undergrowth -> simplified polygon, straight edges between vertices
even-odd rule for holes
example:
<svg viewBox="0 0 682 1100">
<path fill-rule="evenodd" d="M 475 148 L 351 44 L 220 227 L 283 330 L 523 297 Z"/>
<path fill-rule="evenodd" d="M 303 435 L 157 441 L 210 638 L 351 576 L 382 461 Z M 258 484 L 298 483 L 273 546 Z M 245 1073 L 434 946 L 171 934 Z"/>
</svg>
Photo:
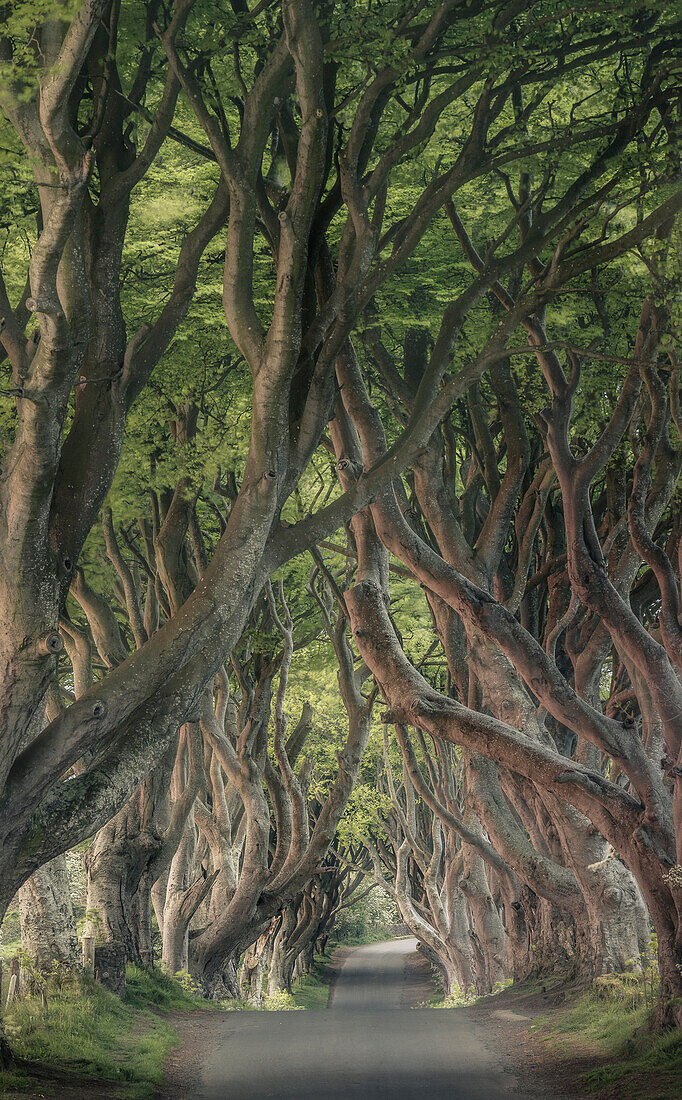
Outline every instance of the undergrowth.
<svg viewBox="0 0 682 1100">
<path fill-rule="evenodd" d="M 296 1004 L 293 994 L 283 989 L 277 989 L 273 993 L 264 995 L 262 1006 L 263 1010 L 268 1011 L 297 1011 L 303 1007 Z"/>
<path fill-rule="evenodd" d="M 349 947 L 362 946 L 374 943 L 381 942 L 391 939 L 400 939 L 409 938 L 408 932 L 403 936 L 394 936 L 391 929 L 381 926 L 374 928 L 367 928 L 355 934 L 351 933 L 345 934 L 341 937 L 328 941 L 328 950 L 330 951 L 337 947 Z"/>
<path fill-rule="evenodd" d="M 441 976 L 435 968 L 431 967 L 432 976 L 437 991 L 430 1000 L 418 1003 L 415 1007 L 421 1009 L 425 1008 L 438 1009 L 451 1009 L 473 1005 L 487 997 L 494 996 L 508 988 L 513 984 L 511 980 L 506 979 L 496 983 L 490 994 L 478 995 L 473 987 L 464 990 L 457 986 L 447 995 L 443 994 Z"/>
<path fill-rule="evenodd" d="M 614 1064 L 589 1071 L 585 1076 L 585 1085 L 591 1089 L 596 1089 L 615 1082 L 625 1083 L 627 1079 L 641 1079 L 642 1074 L 658 1074 L 661 1080 L 660 1088 L 667 1087 L 669 1097 L 679 1097 L 682 1093 L 682 1028 L 656 1037 L 650 1036 L 633 1041 L 635 1053 L 627 1043 L 623 1059 Z M 666 1093 L 660 1092 L 662 1098 Z"/>
<path fill-rule="evenodd" d="M 183 972 L 173 976 L 158 968 L 150 972 L 133 966 L 126 966 L 126 1003 L 139 1008 L 151 1008 L 163 1011 L 202 1009 L 214 1009 L 219 1006 L 207 1000 L 202 996 L 196 983 L 187 982 Z"/>
<path fill-rule="evenodd" d="M 126 970 L 126 997 L 123 1001 L 84 975 L 60 970 L 51 975 L 47 983 L 47 1006 L 40 996 L 19 998 L 4 1015 L 5 1028 L 19 1063 L 15 1071 L 0 1073 L 0 1098 L 43 1095 L 51 1074 L 113 1082 L 117 1087 L 116 1096 L 137 1100 L 152 1097 L 162 1078 L 162 1064 L 177 1041 L 177 1032 L 160 1013 L 211 1010 L 251 1011 L 253 1006 L 242 1000 L 215 1003 L 204 998 L 197 983 L 184 973 L 172 976 L 159 968 L 149 972 L 129 965 Z M 262 1007 L 266 1012 L 326 1008 L 329 995 L 329 981 L 325 971 L 333 950 L 331 945 L 325 955 L 316 955 L 312 971 L 294 983 L 292 994 L 282 991 L 265 998 Z"/>
</svg>

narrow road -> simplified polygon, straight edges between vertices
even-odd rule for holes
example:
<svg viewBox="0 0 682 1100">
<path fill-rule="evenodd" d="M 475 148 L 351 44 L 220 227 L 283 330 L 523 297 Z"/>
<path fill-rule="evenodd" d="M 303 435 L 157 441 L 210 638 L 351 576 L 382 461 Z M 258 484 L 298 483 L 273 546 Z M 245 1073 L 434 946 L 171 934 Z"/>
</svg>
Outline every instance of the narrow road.
<svg viewBox="0 0 682 1100">
<path fill-rule="evenodd" d="M 196 1100 L 407 1100 L 420 1096 L 432 1100 L 525 1100 L 516 1080 L 489 1043 L 485 1030 L 462 1010 L 430 1010 L 406 1008 L 406 961 L 417 945 L 412 939 L 370 945 L 353 950 L 343 965 L 332 997 L 331 1011 L 227 1013 L 220 1025 L 218 1046 L 202 1063 L 202 1081 L 185 1094 Z"/>
<path fill-rule="evenodd" d="M 393 1010 L 411 1006 L 409 1001 L 405 1005 L 406 995 L 410 991 L 406 989 L 405 964 L 407 957 L 417 950 L 417 940 L 411 938 L 366 945 L 353 950 L 344 963 L 332 995 L 330 1008 L 357 1011 L 376 1011 Z"/>
</svg>

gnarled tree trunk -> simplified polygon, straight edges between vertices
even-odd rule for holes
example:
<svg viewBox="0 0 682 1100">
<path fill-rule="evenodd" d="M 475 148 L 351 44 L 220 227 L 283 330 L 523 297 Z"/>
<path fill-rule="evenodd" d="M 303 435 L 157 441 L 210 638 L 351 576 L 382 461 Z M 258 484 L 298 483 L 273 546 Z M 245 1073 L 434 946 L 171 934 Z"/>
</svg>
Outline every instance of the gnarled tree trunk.
<svg viewBox="0 0 682 1100">
<path fill-rule="evenodd" d="M 59 856 L 36 871 L 21 888 L 17 896 L 19 907 L 22 947 L 35 962 L 38 971 L 47 976 L 55 963 L 68 968 L 75 968 L 80 961 L 75 919 L 68 878 L 65 856 Z"/>
</svg>

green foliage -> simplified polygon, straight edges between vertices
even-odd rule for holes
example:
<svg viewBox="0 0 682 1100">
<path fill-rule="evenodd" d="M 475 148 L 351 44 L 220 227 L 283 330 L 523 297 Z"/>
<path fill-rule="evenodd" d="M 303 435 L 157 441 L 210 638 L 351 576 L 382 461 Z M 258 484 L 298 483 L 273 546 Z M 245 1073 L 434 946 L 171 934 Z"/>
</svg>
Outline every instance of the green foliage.
<svg viewBox="0 0 682 1100">
<path fill-rule="evenodd" d="M 16 956 L 21 946 L 20 922 L 19 911 L 14 909 L 8 909 L 0 927 L 0 955 L 8 959 Z"/>
<path fill-rule="evenodd" d="M 80 938 L 85 935 L 86 930 L 93 934 L 96 943 L 103 943 L 105 938 L 104 935 L 104 926 L 101 914 L 96 908 L 86 908 L 84 912 L 77 922 L 77 932 Z"/>
<path fill-rule="evenodd" d="M 585 1084 L 589 1090 L 600 1088 L 608 1084 L 618 1083 L 621 1088 L 626 1088 L 629 1079 L 639 1082 L 641 1088 L 641 1075 L 653 1075 L 656 1081 L 657 1097 L 679 1097 L 682 1087 L 682 1030 L 678 1029 L 661 1036 L 640 1036 L 626 1040 L 623 1058 L 618 1060 L 615 1064 L 590 1071 L 585 1076 Z"/>
<path fill-rule="evenodd" d="M 634 959 L 627 961 L 625 973 L 609 973 L 601 975 L 595 980 L 593 988 L 595 995 L 607 1001 L 612 1000 L 622 1003 L 627 1003 L 633 1011 L 641 1007 L 652 1013 L 657 1002 L 660 988 L 660 976 L 658 962 L 658 938 L 653 932 L 650 936 L 648 951 Z"/>
<path fill-rule="evenodd" d="M 173 976 L 174 980 L 178 983 L 185 992 L 195 997 L 202 997 L 201 984 L 193 978 L 187 970 L 182 970 L 177 972 Z"/>
<path fill-rule="evenodd" d="M 28 98 L 35 94 L 38 70 L 44 62 L 37 40 L 37 31 L 43 22 L 60 19 L 69 20 L 79 9 L 79 0 L 14 0 L 3 11 L 3 37 L 6 43 L 11 42 L 12 47 L 8 57 L 3 49 L 3 59 L 0 65 L 0 88 L 5 84 L 12 85 L 22 98 Z"/>
<path fill-rule="evenodd" d="M 400 919 L 395 902 L 378 886 L 363 898 L 345 908 L 341 909 L 336 918 L 333 929 L 333 937 L 336 942 L 347 945 L 378 942 L 392 937 L 396 925 Z"/>
<path fill-rule="evenodd" d="M 24 1094 L 35 1095 L 36 1080 L 27 1073 L 18 1070 L 16 1071 L 0 1071 L 0 1095 L 8 1100 L 17 1093 Z"/>
<path fill-rule="evenodd" d="M 508 184 L 517 195 L 522 173 L 552 180 L 548 203 L 577 181 L 602 144 L 588 134 L 595 121 L 621 117 L 628 104 L 629 87 L 637 87 L 647 51 L 628 49 L 634 19 L 658 5 L 640 2 L 581 6 L 556 20 L 556 4 L 543 0 L 528 17 L 539 25 L 521 44 L 495 30 L 493 5 L 452 20 L 442 53 L 476 76 L 476 86 L 445 109 L 431 139 L 397 166 L 387 196 L 387 244 L 392 247 L 401 219 L 411 212 L 421 188 L 458 154 L 476 96 L 488 76 L 538 64 L 538 105 L 525 134 L 507 103 L 494 127 L 495 155 L 501 158 L 521 141 L 524 153 L 503 173 L 484 173 L 456 193 L 457 208 L 475 245 L 483 251 L 495 240 L 503 253 L 517 243 L 503 238 L 510 216 Z M 108 498 L 118 524 L 131 529 L 147 509 L 149 487 L 162 492 L 184 474 L 198 496 L 197 513 L 210 550 L 220 536 L 214 478 L 228 469 L 241 479 L 250 432 L 251 379 L 227 332 L 221 307 L 223 238 L 211 242 L 200 265 L 194 298 L 151 383 L 139 397 L 129 417 L 120 465 Z M 156 318 L 171 289 L 182 239 L 206 207 L 218 176 L 215 163 L 169 140 L 134 192 L 122 259 L 122 308 L 128 334 Z M 578 455 L 592 444 L 614 408 L 631 350 L 632 325 L 649 282 L 646 256 L 631 253 L 595 276 L 612 327 L 604 333 L 587 278 L 551 304 L 552 339 L 603 349 L 603 358 L 586 358 L 574 402 L 572 441 Z M 441 211 L 400 273 L 381 286 L 360 328 L 357 351 L 390 443 L 402 428 L 362 335 L 373 324 L 399 363 L 407 329 L 417 322 L 435 339 L 444 308 L 471 284 L 472 269 Z M 338 692 L 333 654 L 316 610 L 304 593 L 311 562 L 301 555 L 282 571 L 296 598 L 297 638 L 311 636 L 294 657 L 286 706 L 293 726 L 305 701 L 313 704 L 316 720 L 303 754 L 314 763 L 310 795 L 323 800 L 334 776 L 348 724 Z M 348 133 L 360 84 L 388 62 L 402 72 L 401 92 L 411 89 L 414 76 L 405 58 L 410 40 L 391 33 L 405 6 L 397 0 L 349 0 L 334 5 L 326 32 L 328 59 L 339 64 L 335 126 Z M 272 29 L 269 11 L 248 22 L 222 4 L 207 0 L 195 5 L 186 39 L 191 56 L 211 64 L 230 127 L 239 130 L 240 78 L 250 85 Z M 12 129 L 2 121 L 0 135 L 2 261 L 12 302 L 21 293 L 36 232 L 37 197 L 28 162 Z M 0 69 L 4 81 L 21 78 L 25 95 L 33 94 L 39 57 L 32 28 L 49 14 L 70 15 L 76 0 L 21 0 L 10 6 L 6 34 L 17 46 Z M 376 720 L 360 776 L 339 829 L 341 843 L 357 843 L 379 826 L 389 803 L 376 781 L 383 768 L 381 726 Z M 646 212 L 647 200 L 617 202 L 641 181 L 659 176 L 666 153 L 658 136 L 645 134 L 641 143 L 618 161 L 619 189 L 611 204 L 603 239 L 623 231 Z M 418 664 L 429 655 L 434 633 L 424 594 L 401 576 L 393 578 L 391 610 L 409 658 Z M 127 1009 L 197 1007 L 202 1002 L 191 976 L 129 971 Z M 390 899 L 377 890 L 338 916 L 334 933 L 345 943 L 384 938 L 398 917 Z M 281 513 L 285 523 L 298 520 L 340 492 L 329 454 L 321 446 Z M 447 376 L 452 377 L 471 361 L 500 321 L 495 308 L 485 296 L 468 313 L 460 329 Z M 599 58 L 562 76 L 547 66 L 555 44 L 568 34 L 576 57 L 595 32 L 622 35 L 624 58 Z M 512 370 L 530 434 L 547 397 L 536 361 L 521 347 L 512 358 Z M 142 29 L 141 5 L 126 0 L 122 3 L 119 68 L 126 88 L 138 60 Z M 260 314 L 266 321 L 272 309 L 273 267 L 269 246 L 258 238 L 254 246 L 255 297 Z M 81 560 L 91 581 L 109 596 L 114 591 L 100 529 L 93 530 Z M 200 410 L 197 436 L 179 447 L 172 437 L 172 405 L 195 399 Z M 405 106 L 395 101 L 385 111 L 368 172 L 405 124 Z M 455 479 L 462 484 L 469 416 L 464 401 L 451 411 L 448 426 L 457 440 Z M 180 131 L 203 143 L 206 139 L 182 96 L 174 122 Z M 15 419 L 14 403 L 4 394 L 0 399 L 0 448 L 11 441 Z M 272 144 L 262 170 L 281 186 L 288 186 L 288 170 Z M 636 984 L 648 1007 L 656 976 L 645 970 L 643 979 L 622 980 L 623 995 L 633 997 Z M 16 913 L 5 922 L 0 950 L 9 955 L 18 952 Z M 270 653 L 277 640 L 257 627 L 242 643 Z M 160 90 L 163 64 L 154 66 L 145 108 L 152 112 Z M 133 113 L 129 138 L 140 146 L 148 131 L 148 118 Z M 443 660 L 439 655 L 422 670 L 429 681 L 442 688 Z M 555 139 L 566 127 L 585 136 L 565 153 Z M 344 223 L 339 215 L 329 228 L 330 253 L 335 256 Z M 296 1008 L 286 993 L 278 993 L 265 1005 L 270 1010 Z M 438 95 L 453 75 L 435 72 L 429 95 Z M 482 405 L 492 411 L 496 399 L 485 379 L 480 385 Z M 324 552 L 342 584 L 345 557 Z M 625 443 L 617 457 L 624 468 L 632 467 L 633 453 Z M 681 250 L 674 247 L 667 261 L 672 278 Z M 241 59 L 239 79 L 233 62 L 235 42 Z M 96 925 L 100 915 L 88 911 L 84 918 Z M 97 200 L 98 179 L 92 179 L 91 194 Z M 409 498 L 411 477 L 402 478 Z"/>
<path fill-rule="evenodd" d="M 326 1009 L 328 1003 L 330 990 L 330 977 L 328 966 L 331 956 L 328 951 L 325 955 L 318 955 L 314 957 L 312 969 L 300 978 L 294 980 L 292 988 L 292 996 L 297 1007 L 309 1010 L 321 1010 Z"/>
<path fill-rule="evenodd" d="M 432 1001 L 422 1003 L 416 1007 L 423 1008 L 446 1009 L 452 1009 L 474 1004 L 490 996 L 494 996 L 513 986 L 513 979 L 504 979 L 496 982 L 490 993 L 482 997 L 477 995 L 473 986 L 465 990 L 457 986 L 446 996 L 435 996 Z M 432 966 L 432 973 L 436 984 L 442 985 L 442 979 Z"/>
<path fill-rule="evenodd" d="M 126 968 L 126 1003 L 140 1009 L 148 1008 L 163 1011 L 216 1007 L 215 1003 L 209 1003 L 202 996 L 196 983 L 184 971 L 172 976 L 161 969 L 155 967 L 151 972 L 128 964 Z"/>
<path fill-rule="evenodd" d="M 22 947 L 18 950 L 18 955 L 22 976 L 28 987 L 35 994 L 47 989 L 48 981 L 48 976 L 43 973 L 30 953 Z M 63 984 L 61 978 L 61 968 L 57 962 L 57 972 L 60 976 L 59 984 L 60 988 Z"/>
<path fill-rule="evenodd" d="M 438 1000 L 433 1003 L 417 1006 L 420 1007 L 429 1007 L 437 1009 L 452 1009 L 473 1004 L 477 999 L 476 995 L 473 989 L 463 990 L 457 987 L 441 1000 Z"/>
<path fill-rule="evenodd" d="M 285 990 L 280 989 L 275 991 L 271 994 L 266 995 L 263 1000 L 263 1009 L 266 1011 L 295 1011 L 302 1010 L 302 1006 L 298 1005 L 293 995 Z"/>
</svg>

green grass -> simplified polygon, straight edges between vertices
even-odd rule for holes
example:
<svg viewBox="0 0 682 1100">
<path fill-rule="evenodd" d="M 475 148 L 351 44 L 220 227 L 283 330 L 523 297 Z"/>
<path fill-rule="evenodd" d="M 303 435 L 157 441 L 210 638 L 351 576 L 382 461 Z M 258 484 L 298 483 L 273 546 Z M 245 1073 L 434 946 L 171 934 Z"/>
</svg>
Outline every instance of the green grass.
<svg viewBox="0 0 682 1100">
<path fill-rule="evenodd" d="M 315 955 L 312 971 L 294 983 L 292 990 L 294 1001 L 297 1006 L 304 1009 L 315 1010 L 326 1009 L 328 1003 L 330 990 L 330 981 L 327 971 L 329 961 L 330 963 L 332 948 L 324 955 Z"/>
<path fill-rule="evenodd" d="M 559 1053 L 604 1059 L 604 1064 L 585 1072 L 584 1088 L 589 1092 L 617 1083 L 623 1095 L 650 1096 L 662 1099 L 682 1095 L 682 1028 L 658 1036 L 649 1029 L 651 1009 L 644 1005 L 634 1006 L 631 995 L 614 991 L 609 997 L 593 992 L 583 993 L 566 1009 L 555 1015 L 536 1018 L 530 1029 Z M 646 1084 L 652 1073 L 656 1075 L 655 1092 Z"/>
<path fill-rule="evenodd" d="M 7 941 L 3 941 L 0 945 L 0 957 L 2 957 L 6 963 L 11 959 L 19 954 L 21 947 L 21 939 Z"/>
<path fill-rule="evenodd" d="M 7 911 L 0 927 L 0 956 L 9 959 L 17 955 L 21 947 L 20 919 L 18 910 L 9 910 Z"/>
<path fill-rule="evenodd" d="M 3 1019 L 19 1064 L 11 1073 L 0 1073 L 0 1097 L 19 1097 L 45 1091 L 49 1072 L 110 1082 L 116 1086 L 115 1096 L 132 1100 L 152 1097 L 162 1078 L 162 1064 L 177 1041 L 177 1032 L 161 1014 L 174 1011 L 231 1010 L 252 1010 L 252 1006 L 240 1001 L 221 1003 L 208 1001 L 199 995 L 188 976 L 177 979 L 159 970 L 149 972 L 128 966 L 126 999 L 122 1001 L 91 980 L 76 977 L 60 990 L 50 990 L 46 1008 L 39 997 L 17 1000 Z M 329 998 L 329 982 L 326 971 L 333 949 L 330 945 L 326 955 L 316 955 L 313 972 L 296 982 L 292 997 L 288 998 L 291 1008 L 325 1009 Z M 41 1081 L 32 1076 L 30 1063 L 41 1064 Z M 290 1007 L 272 1004 L 263 1007 Z"/>
<path fill-rule="evenodd" d="M 638 1051 L 613 1065 L 598 1068 L 586 1074 L 585 1081 L 588 1088 L 595 1089 L 616 1082 L 626 1083 L 628 1078 L 633 1082 L 635 1078 L 641 1081 L 642 1075 L 661 1074 L 659 1089 L 667 1088 L 670 1097 L 679 1097 L 682 1093 L 682 1028 L 655 1038 L 651 1036 L 635 1044 Z M 661 1096 L 667 1095 L 662 1091 Z"/>
<path fill-rule="evenodd" d="M 13 1096 L 16 1094 L 27 1093 L 30 1095 L 35 1089 L 35 1079 L 30 1077 L 27 1073 L 19 1070 L 13 1071 L 0 1072 L 0 1097 L 4 1098 Z"/>
<path fill-rule="evenodd" d="M 551 1043 L 555 1041 L 562 1045 L 568 1040 L 578 1041 L 605 1053 L 616 1053 L 630 1040 L 636 1029 L 645 1025 L 649 1014 L 645 1006 L 634 1010 L 618 1001 L 606 1001 L 590 993 L 581 996 L 572 1007 L 551 1022 L 548 1017 L 538 1017 L 532 1026 L 533 1030 L 538 1028 L 547 1029 L 543 1037 Z"/>
<path fill-rule="evenodd" d="M 160 971 L 149 974 L 129 967 L 127 997 L 124 1002 L 90 980 L 75 981 L 72 987 L 50 993 L 46 1008 L 38 997 L 18 1000 L 5 1015 L 5 1026 L 17 1057 L 77 1077 L 91 1077 L 120 1084 L 118 1095 L 136 1100 L 152 1096 L 162 1077 L 162 1064 L 177 1041 L 177 1032 L 156 1012 L 177 1009 L 191 1010 L 207 1004 Z M 8 1074 L 0 1074 L 0 1096 L 30 1091 L 35 1086 L 28 1067 Z"/>
<path fill-rule="evenodd" d="M 222 1005 L 209 1001 L 193 990 L 191 981 L 187 982 L 188 988 L 178 979 L 159 969 L 149 972 L 133 966 L 126 966 L 126 1003 L 140 1009 L 150 1008 L 159 1011 L 205 1009 L 214 1010 Z"/>
</svg>

